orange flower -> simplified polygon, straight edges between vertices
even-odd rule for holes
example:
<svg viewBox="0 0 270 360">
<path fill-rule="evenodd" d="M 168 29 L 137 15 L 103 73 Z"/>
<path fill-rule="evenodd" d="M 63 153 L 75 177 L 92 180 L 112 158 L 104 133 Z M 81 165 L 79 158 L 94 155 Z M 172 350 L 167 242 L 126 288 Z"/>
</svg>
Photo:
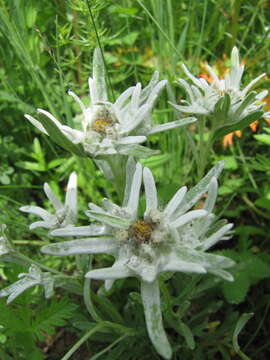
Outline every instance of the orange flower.
<svg viewBox="0 0 270 360">
<path fill-rule="evenodd" d="M 213 64 L 213 68 L 218 76 L 222 79 L 224 78 L 225 74 L 229 72 L 230 68 L 228 65 L 228 58 L 226 54 L 224 54 L 223 57 L 223 59 L 217 59 L 215 63 Z M 213 81 L 214 80 L 210 74 L 209 75 L 206 68 L 207 62 L 201 62 L 200 65 L 200 69 L 201 71 L 199 75 L 200 78 L 203 78 L 211 84 Z"/>
<path fill-rule="evenodd" d="M 201 73 L 200 72 L 199 77 L 204 79 L 209 83 L 211 84 L 213 81 L 213 80 L 212 76 L 207 74 L 208 73 Z"/>
<path fill-rule="evenodd" d="M 225 147 L 232 146 L 233 142 L 233 136 L 236 135 L 237 137 L 241 137 L 242 134 L 241 131 L 235 131 L 224 136 L 223 139 L 223 146 Z M 264 109 L 265 111 L 269 111 L 270 109 L 270 96 L 266 96 L 261 102 L 264 102 L 265 104 Z M 257 120 L 249 124 L 250 129 L 254 132 L 256 132 L 259 124 L 259 121 Z M 269 125 L 270 123 L 270 118 L 265 118 L 265 120 Z"/>
<path fill-rule="evenodd" d="M 253 132 L 256 132 L 259 122 L 257 119 L 256 121 L 255 121 L 250 124 L 249 125 L 249 126 Z"/>
<path fill-rule="evenodd" d="M 229 64 L 229 60 L 227 56 L 225 55 L 224 54 L 222 59 L 217 59 L 213 67 L 216 73 L 221 79 L 224 78 L 225 74 L 229 72 L 230 68 Z M 236 136 L 239 138 L 241 137 L 242 133 L 240 130 L 237 130 L 224 136 L 222 142 L 224 147 L 232 146 L 233 142 L 233 137 Z M 199 77 L 205 79 L 209 84 L 213 83 L 214 79 L 213 78 L 209 73 L 208 75 L 207 66 L 207 62 L 201 62 L 200 65 L 200 72 Z M 266 111 L 270 111 L 270 96 L 264 98 L 260 103 L 264 102 L 266 103 L 264 109 Z M 250 129 L 254 132 L 256 132 L 259 124 L 259 123 L 258 119 L 250 124 L 249 125 Z M 266 119 L 265 119 L 270 125 L 270 118 Z M 243 65 L 247 62 L 244 60 L 242 60 L 242 65 Z"/>
<path fill-rule="evenodd" d="M 239 138 L 240 138 L 242 134 L 243 133 L 239 130 L 232 132 L 228 134 L 223 137 L 223 146 L 225 147 L 232 146 L 233 144 L 233 136 L 235 135 Z"/>
</svg>

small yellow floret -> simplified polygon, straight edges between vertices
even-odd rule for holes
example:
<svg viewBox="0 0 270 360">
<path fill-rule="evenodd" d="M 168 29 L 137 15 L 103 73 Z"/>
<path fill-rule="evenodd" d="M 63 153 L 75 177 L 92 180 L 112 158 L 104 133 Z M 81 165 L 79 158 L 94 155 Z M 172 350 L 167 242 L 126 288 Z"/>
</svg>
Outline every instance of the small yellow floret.
<svg viewBox="0 0 270 360">
<path fill-rule="evenodd" d="M 139 220 L 132 225 L 131 225 L 130 229 L 132 236 L 134 236 L 138 241 L 143 242 L 149 242 L 151 238 L 151 235 L 153 231 L 153 224 L 148 222 L 144 220 Z"/>
<path fill-rule="evenodd" d="M 107 129 L 113 125 L 113 121 L 112 121 L 109 119 L 99 118 L 95 120 L 93 124 L 93 130 L 99 133 L 104 134 L 105 134 Z"/>
</svg>

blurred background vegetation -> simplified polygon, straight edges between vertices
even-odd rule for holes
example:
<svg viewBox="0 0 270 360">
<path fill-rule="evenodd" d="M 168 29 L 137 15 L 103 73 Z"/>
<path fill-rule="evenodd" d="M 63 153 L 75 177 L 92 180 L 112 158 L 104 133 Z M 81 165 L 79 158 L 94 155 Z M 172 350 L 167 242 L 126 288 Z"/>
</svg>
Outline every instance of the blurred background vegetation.
<svg viewBox="0 0 270 360">
<path fill-rule="evenodd" d="M 79 175 L 79 197 L 81 224 L 88 222 L 84 214 L 88 201 L 99 202 L 104 195 L 115 197 L 114 189 L 90 161 L 69 155 L 33 128 L 24 117 L 24 112 L 36 116 L 36 108 L 44 108 L 71 127 L 80 111 L 67 92 L 71 88 L 88 104 L 88 77 L 91 73 L 93 49 L 101 44 L 105 55 L 110 97 L 112 101 L 124 90 L 139 81 L 146 85 L 155 69 L 159 69 L 161 78 L 170 80 L 169 94 L 163 93 L 154 114 L 154 122 L 161 123 L 176 119 L 173 110 L 168 104 L 169 99 L 179 100 L 185 95 L 176 83 L 177 78 L 184 76 L 181 66 L 183 62 L 198 76 L 207 77 L 204 67 L 206 62 L 213 65 L 221 77 L 227 70 L 232 46 L 237 45 L 246 67 L 244 83 L 264 72 L 268 74 L 259 84 L 259 89 L 268 89 L 270 69 L 270 0 L 115 0 L 0 0 L 0 112 L 1 116 L 0 139 L 0 222 L 7 224 L 14 243 L 30 256 L 41 259 L 38 249 L 50 240 L 43 230 L 36 230 L 30 236 L 27 228 L 30 220 L 18 211 L 21 205 L 33 203 L 48 206 L 41 186 L 46 180 L 60 196 L 70 172 L 76 170 Z M 235 222 L 235 234 L 231 242 L 215 250 L 231 257 L 242 264 L 235 269 L 236 282 L 232 284 L 216 283 L 210 276 L 203 280 L 196 276 L 175 275 L 170 285 L 164 281 L 163 296 L 180 319 L 177 329 L 171 327 L 169 314 L 165 320 L 176 355 L 175 359 L 191 359 L 248 359 L 232 345 L 234 331 L 242 313 L 255 313 L 241 333 L 240 346 L 250 359 L 267 360 L 270 355 L 269 327 L 270 285 L 269 227 L 270 211 L 270 129 L 267 120 L 218 142 L 209 160 L 209 167 L 218 160 L 225 159 L 225 169 L 220 180 L 220 194 L 217 212 Z M 74 342 L 93 324 L 76 296 L 59 294 L 54 301 L 45 301 L 38 290 L 29 290 L 8 307 L 2 299 L 0 304 L 0 359 L 51 359 L 60 359 Z M 136 289 L 138 285 L 134 280 L 121 283 L 109 298 L 94 296 L 94 301 L 106 319 L 127 324 L 141 329 L 140 336 L 118 340 L 115 333 L 109 331 L 92 337 L 76 354 L 75 359 L 158 359 L 148 340 L 144 328 L 142 306 Z M 145 161 L 152 169 L 159 183 L 159 193 L 164 203 L 180 185 L 194 185 L 196 173 L 192 151 L 184 129 L 150 137 L 150 147 L 161 149 L 161 155 Z M 26 269 L 0 263 L 1 286 L 15 280 L 17 274 Z M 74 267 L 73 258 L 61 259 L 43 257 L 41 261 L 70 273 Z M 96 262 L 104 265 L 112 261 L 104 256 L 98 256 Z M 270 107 L 270 98 L 266 98 L 266 107 Z M 189 290 L 184 286 L 189 281 Z M 207 294 L 201 289 L 208 289 Z"/>
</svg>

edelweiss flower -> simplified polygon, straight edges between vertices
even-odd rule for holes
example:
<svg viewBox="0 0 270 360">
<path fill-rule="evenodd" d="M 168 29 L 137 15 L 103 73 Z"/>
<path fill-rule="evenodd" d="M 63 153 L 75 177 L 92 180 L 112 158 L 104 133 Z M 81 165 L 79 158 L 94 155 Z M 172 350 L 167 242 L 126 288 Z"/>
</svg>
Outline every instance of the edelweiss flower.
<svg viewBox="0 0 270 360">
<path fill-rule="evenodd" d="M 69 93 L 79 105 L 83 113 L 82 128 L 78 131 L 60 123 L 53 115 L 43 109 L 37 109 L 38 113 L 45 115 L 47 118 L 45 122 L 36 120 L 31 115 L 25 115 L 26 118 L 42 132 L 48 135 L 54 136 L 54 132 L 50 130 L 50 126 L 59 131 L 58 142 L 60 137 L 64 138 L 60 145 L 68 148 L 71 142 L 72 145 L 71 150 L 75 151 L 74 146 L 81 144 L 85 152 L 93 156 L 114 154 L 135 155 L 139 150 L 142 157 L 145 149 L 145 156 L 149 156 L 149 149 L 137 145 L 146 141 L 146 136 L 190 123 L 196 120 L 193 118 L 187 118 L 156 126 L 152 126 L 151 116 L 151 112 L 160 92 L 166 84 L 166 80 L 158 81 L 159 73 L 155 72 L 148 86 L 143 89 L 139 83 L 123 92 L 114 103 L 108 101 L 105 78 L 105 71 L 100 50 L 96 49 L 94 54 L 93 65 L 93 78 L 89 77 L 89 85 L 91 105 L 86 108 L 76 94 L 71 91 Z"/>
<path fill-rule="evenodd" d="M 229 72 L 225 74 L 225 79 L 219 79 L 215 72 L 210 66 L 206 65 L 206 68 L 210 74 L 213 80 L 210 85 L 204 78 L 195 78 L 183 64 L 182 66 L 187 77 L 194 83 L 191 85 L 184 80 L 179 78 L 179 82 L 186 91 L 189 97 L 189 102 L 185 105 L 181 105 L 171 104 L 180 112 L 195 115 L 216 115 L 218 119 L 217 111 L 221 111 L 216 106 L 220 99 L 226 99 L 227 105 L 226 114 L 224 114 L 226 122 L 231 122 L 235 123 L 258 111 L 261 112 L 260 116 L 267 116 L 267 113 L 263 114 L 263 109 L 264 103 L 260 102 L 268 94 L 267 90 L 261 92 L 257 94 L 254 92 L 249 92 L 251 88 L 266 74 L 262 74 L 253 80 L 245 87 L 241 91 L 241 80 L 245 66 L 240 64 L 238 49 L 234 47 L 231 54 L 231 68 Z"/>
<path fill-rule="evenodd" d="M 14 283 L 4 289 L 0 290 L 0 298 L 8 296 L 7 302 L 8 304 L 13 301 L 13 300 L 27 289 L 36 285 L 40 285 L 44 287 L 45 297 L 48 298 L 52 296 L 53 292 L 53 288 L 54 282 L 53 278 L 50 273 L 45 272 L 43 273 L 38 266 L 32 264 L 29 269 L 29 273 L 22 273 L 17 276 L 21 279 Z"/>
<path fill-rule="evenodd" d="M 14 249 L 13 249 L 12 245 L 5 235 L 5 233 L 6 225 L 4 224 L 0 226 L 1 228 L 1 232 L 2 236 L 0 238 L 0 259 L 5 258 L 9 255 L 13 253 L 14 253 Z"/>
<path fill-rule="evenodd" d="M 44 185 L 44 191 L 47 197 L 51 202 L 55 210 L 55 214 L 51 214 L 46 210 L 40 207 L 36 206 L 23 206 L 19 209 L 24 212 L 32 213 L 41 217 L 43 221 L 38 221 L 31 224 L 29 228 L 32 230 L 33 229 L 41 227 L 49 229 L 63 228 L 75 225 L 77 220 L 77 176 L 74 171 L 69 177 L 65 199 L 64 205 L 55 195 L 50 187 L 46 182 Z"/>
<path fill-rule="evenodd" d="M 223 269 L 231 267 L 235 263 L 230 259 L 222 256 L 204 253 L 220 239 L 227 239 L 226 234 L 231 228 L 233 224 L 224 224 L 224 222 L 216 222 L 212 213 L 217 193 L 217 178 L 224 164 L 220 163 L 209 172 L 194 189 L 187 192 L 187 188 L 182 186 L 163 210 L 159 208 L 155 183 L 151 171 L 147 168 L 142 169 L 141 164 L 134 165 L 130 158 L 127 167 L 127 178 L 124 201 L 122 208 L 105 199 L 102 208 L 90 203 L 90 209 L 87 213 L 89 217 L 99 221 L 101 225 L 91 225 L 84 227 L 54 230 L 51 235 L 66 236 L 90 236 L 92 237 L 74 240 L 42 247 L 42 252 L 57 256 L 88 253 L 107 253 L 115 256 L 115 261 L 112 267 L 88 271 L 85 277 L 105 280 L 105 288 L 109 290 L 114 280 L 134 276 L 141 280 L 141 291 L 148 333 L 157 351 L 166 359 L 170 359 L 172 354 L 162 323 L 158 279 L 158 274 L 165 271 L 177 271 L 187 273 L 204 273 L 208 272 L 219 276 L 229 281 L 233 280 L 232 275 Z M 146 208 L 142 218 L 138 216 L 138 208 L 142 178 L 143 176 L 146 200 Z M 191 210 L 205 192 L 209 193 L 203 209 L 197 210 Z"/>
</svg>

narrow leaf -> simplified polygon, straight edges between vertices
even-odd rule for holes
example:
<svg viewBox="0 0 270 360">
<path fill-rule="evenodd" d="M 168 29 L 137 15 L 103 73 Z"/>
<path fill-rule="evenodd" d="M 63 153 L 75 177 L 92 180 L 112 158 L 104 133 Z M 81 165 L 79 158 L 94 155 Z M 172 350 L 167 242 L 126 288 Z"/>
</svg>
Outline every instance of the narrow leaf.
<svg viewBox="0 0 270 360">
<path fill-rule="evenodd" d="M 172 353 L 171 347 L 169 343 L 165 332 L 163 326 L 161 309 L 160 308 L 160 294 L 158 280 L 151 283 L 141 282 L 141 294 L 145 313 L 145 317 L 148 333 L 154 347 L 159 354 L 166 359 L 171 359 Z"/>
<path fill-rule="evenodd" d="M 242 359 L 244 360 L 248 360 L 251 359 L 244 354 L 243 354 L 238 343 L 238 338 L 239 334 L 248 321 L 252 318 L 254 314 L 252 313 L 243 313 L 239 319 L 236 325 L 233 335 L 233 347 L 237 354 L 239 354 Z"/>
</svg>

